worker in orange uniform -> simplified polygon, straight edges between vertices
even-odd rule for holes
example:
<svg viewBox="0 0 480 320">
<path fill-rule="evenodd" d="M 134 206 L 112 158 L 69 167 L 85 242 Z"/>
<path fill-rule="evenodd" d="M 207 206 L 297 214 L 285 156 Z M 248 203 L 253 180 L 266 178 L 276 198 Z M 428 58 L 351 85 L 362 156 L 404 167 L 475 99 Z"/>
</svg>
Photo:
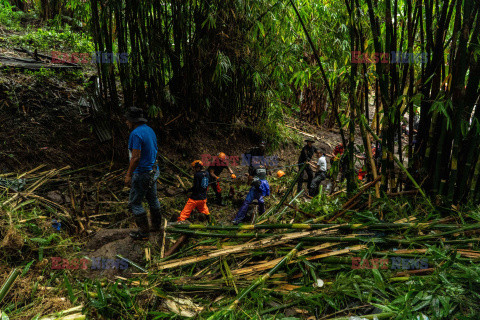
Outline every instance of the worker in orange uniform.
<svg viewBox="0 0 480 320">
<path fill-rule="evenodd" d="M 188 200 L 177 221 L 181 223 L 190 217 L 191 212 L 195 209 L 207 216 L 207 220 L 209 220 L 210 214 L 207 205 L 207 190 L 209 183 L 209 173 L 203 170 L 203 164 L 200 160 L 196 160 L 190 164 L 195 172 L 194 177 L 193 186 L 186 192 L 191 192 L 191 195 Z"/>
<path fill-rule="evenodd" d="M 217 157 L 218 161 L 215 161 L 212 165 L 208 167 L 208 172 L 210 176 L 210 184 L 215 192 L 216 198 L 216 204 L 221 206 L 225 206 L 222 196 L 221 191 L 220 185 L 218 180 L 220 175 L 226 167 L 231 175 L 231 179 L 235 179 L 236 177 L 231 168 L 227 165 L 226 160 L 226 156 L 224 152 L 220 152 Z"/>
</svg>

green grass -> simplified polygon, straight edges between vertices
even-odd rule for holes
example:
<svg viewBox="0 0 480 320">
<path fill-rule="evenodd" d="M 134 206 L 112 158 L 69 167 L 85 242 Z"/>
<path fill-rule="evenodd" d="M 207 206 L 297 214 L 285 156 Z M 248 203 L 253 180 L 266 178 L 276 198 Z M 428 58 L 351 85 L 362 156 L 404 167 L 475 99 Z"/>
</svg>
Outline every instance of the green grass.
<svg viewBox="0 0 480 320">
<path fill-rule="evenodd" d="M 76 32 L 71 31 L 67 25 L 64 30 L 58 30 L 51 28 L 39 28 L 35 30 L 28 28 L 26 29 L 26 33 L 18 35 L 16 34 L 10 36 L 6 41 L 10 46 L 21 46 L 29 48 L 36 48 L 39 50 L 49 53 L 51 51 L 74 52 L 90 52 L 94 51 L 94 46 L 89 37 Z"/>
</svg>

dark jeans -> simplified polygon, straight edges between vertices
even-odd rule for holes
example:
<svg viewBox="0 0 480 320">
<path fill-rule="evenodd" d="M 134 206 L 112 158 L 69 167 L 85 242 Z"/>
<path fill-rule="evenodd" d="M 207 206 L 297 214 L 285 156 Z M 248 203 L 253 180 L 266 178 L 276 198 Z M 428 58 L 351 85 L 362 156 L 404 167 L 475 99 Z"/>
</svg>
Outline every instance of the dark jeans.
<svg viewBox="0 0 480 320">
<path fill-rule="evenodd" d="M 132 177 L 130 193 L 129 198 L 129 202 L 128 206 L 130 211 L 136 216 L 140 216 L 147 213 L 146 212 L 142 205 L 144 198 L 147 200 L 150 210 L 160 210 L 160 203 L 157 197 L 157 190 L 156 181 L 159 175 L 158 171 L 153 177 L 149 172 L 141 173 L 134 173 Z"/>
<path fill-rule="evenodd" d="M 248 209 L 249 205 L 253 202 L 253 200 L 257 199 L 259 204 L 259 215 L 263 214 L 265 211 L 264 199 L 260 192 L 256 190 L 256 188 L 255 187 L 251 187 L 249 192 L 245 200 L 237 214 L 234 221 L 241 222 L 245 219 Z"/>
<path fill-rule="evenodd" d="M 307 175 L 307 187 L 309 187 L 312 181 L 314 175 L 313 172 L 312 168 L 307 163 L 304 170 L 306 171 Z M 297 193 L 301 191 L 303 186 L 304 179 L 303 178 L 303 173 L 302 173 L 299 178 L 297 188 Z"/>
<path fill-rule="evenodd" d="M 326 179 L 326 175 L 324 171 L 319 171 L 321 172 L 317 172 L 311 183 L 309 187 L 309 195 L 311 196 L 315 196 L 317 195 L 319 191 L 319 187 L 321 182 Z"/>
</svg>

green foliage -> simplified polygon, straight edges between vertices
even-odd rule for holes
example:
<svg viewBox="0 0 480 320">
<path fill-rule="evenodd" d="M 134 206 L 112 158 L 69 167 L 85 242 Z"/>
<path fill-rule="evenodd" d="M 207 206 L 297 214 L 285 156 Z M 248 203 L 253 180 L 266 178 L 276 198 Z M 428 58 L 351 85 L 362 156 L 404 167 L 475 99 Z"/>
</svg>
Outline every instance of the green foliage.
<svg viewBox="0 0 480 320">
<path fill-rule="evenodd" d="M 15 11 L 13 10 L 13 6 L 10 5 L 8 1 L 4 0 L 0 1 L 0 25 L 4 26 L 5 27 L 15 29 L 19 28 L 21 18 L 25 16 L 25 13 L 21 11 Z"/>
<path fill-rule="evenodd" d="M 337 211 L 340 206 L 338 198 L 332 201 L 328 198 L 323 190 L 323 186 L 320 186 L 319 194 L 313 198 L 310 202 L 304 203 L 301 207 L 303 211 L 309 212 L 317 216 L 323 216 L 321 215 L 329 216 L 333 213 Z"/>
<path fill-rule="evenodd" d="M 267 117 L 261 121 L 257 126 L 260 135 L 269 142 L 269 147 L 273 150 L 277 149 L 281 145 L 285 143 L 289 142 L 290 137 L 288 133 L 287 129 L 284 125 L 284 111 L 281 105 L 277 103 L 272 102 L 266 109 Z"/>
<path fill-rule="evenodd" d="M 8 39 L 7 43 L 13 46 L 20 46 L 34 48 L 45 51 L 49 54 L 53 51 L 72 52 L 93 52 L 94 48 L 93 44 L 88 36 L 72 31 L 69 26 L 66 26 L 64 30 L 57 30 L 53 28 L 39 28 L 35 30 L 29 29 L 27 27 L 27 31 L 25 34 L 11 35 Z"/>
<path fill-rule="evenodd" d="M 36 78 L 40 81 L 42 81 L 56 76 L 56 72 L 54 70 L 41 67 L 38 71 L 34 71 L 26 70 L 23 72 L 26 74 L 31 75 Z"/>
</svg>

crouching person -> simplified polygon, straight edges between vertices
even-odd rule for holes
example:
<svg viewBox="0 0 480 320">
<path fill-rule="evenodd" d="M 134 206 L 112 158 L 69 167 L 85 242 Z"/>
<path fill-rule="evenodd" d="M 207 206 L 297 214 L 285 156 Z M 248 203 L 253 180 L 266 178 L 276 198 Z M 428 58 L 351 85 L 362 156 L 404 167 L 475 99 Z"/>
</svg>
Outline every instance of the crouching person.
<svg viewBox="0 0 480 320">
<path fill-rule="evenodd" d="M 240 223 L 245 219 L 249 206 L 254 200 L 258 200 L 259 206 L 259 215 L 263 214 L 265 211 L 264 197 L 270 195 L 270 189 L 268 181 L 266 179 L 266 170 L 264 167 L 260 167 L 256 169 L 255 168 L 255 172 L 249 193 L 247 195 L 245 200 L 232 223 L 236 225 Z"/>
<path fill-rule="evenodd" d="M 210 220 L 209 211 L 207 204 L 207 190 L 209 183 L 209 173 L 203 170 L 203 163 L 199 160 L 195 160 L 191 165 L 195 173 L 194 176 L 193 186 L 187 191 L 192 193 L 188 200 L 177 221 L 179 223 L 184 223 L 186 219 L 190 217 L 192 211 L 196 209 L 207 216 L 207 220 Z"/>
</svg>

